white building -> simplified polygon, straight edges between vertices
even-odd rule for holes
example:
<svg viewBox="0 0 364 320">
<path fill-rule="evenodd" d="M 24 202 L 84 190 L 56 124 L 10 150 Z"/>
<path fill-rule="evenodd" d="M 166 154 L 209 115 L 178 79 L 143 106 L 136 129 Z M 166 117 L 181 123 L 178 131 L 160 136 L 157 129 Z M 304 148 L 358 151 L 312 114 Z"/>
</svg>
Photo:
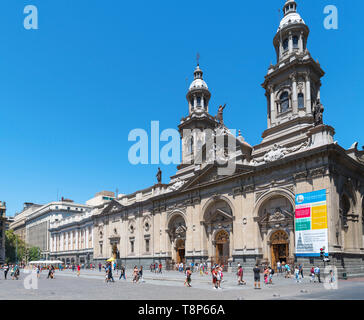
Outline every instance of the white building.
<svg viewBox="0 0 364 320">
<path fill-rule="evenodd" d="M 92 216 L 95 214 L 99 214 L 99 210 L 102 210 L 105 203 L 109 202 L 115 198 L 114 192 L 103 191 L 96 194 L 95 197 L 87 201 L 85 210 L 79 211 L 75 214 L 58 219 L 53 219 L 49 225 L 49 257 L 52 259 L 61 260 L 67 264 L 72 264 L 76 263 L 85 264 L 91 263 L 93 259 L 94 244 L 93 239 L 93 223 Z"/>
<path fill-rule="evenodd" d="M 38 208 L 32 212 L 26 217 L 25 226 L 25 241 L 30 246 L 35 246 L 40 248 L 42 253 L 42 258 L 48 259 L 49 257 L 51 245 L 49 228 L 51 223 L 64 220 L 64 219 L 76 216 L 90 210 L 91 206 L 80 204 L 76 204 L 71 200 L 63 199 L 61 201 L 49 203 Z"/>
</svg>

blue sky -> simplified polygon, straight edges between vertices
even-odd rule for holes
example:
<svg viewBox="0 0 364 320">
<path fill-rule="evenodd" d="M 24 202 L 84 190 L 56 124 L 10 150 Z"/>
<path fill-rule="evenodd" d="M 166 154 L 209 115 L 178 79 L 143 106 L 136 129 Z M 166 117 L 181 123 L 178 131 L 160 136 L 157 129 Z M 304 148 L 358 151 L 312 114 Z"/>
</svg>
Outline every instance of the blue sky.
<svg viewBox="0 0 364 320">
<path fill-rule="evenodd" d="M 239 129 L 250 144 L 255 145 L 261 141 L 261 134 L 266 128 L 266 99 L 261 85 L 270 62 L 275 63 L 275 53 L 272 43 L 280 18 L 279 12 L 285 0 L 247 1 L 183 1 L 57 0 L 2 0 L 0 14 L 1 43 L 0 58 L 0 170 L 0 200 L 6 201 L 9 215 L 21 210 L 23 202 L 47 203 L 63 196 L 82 203 L 99 191 L 118 189 L 120 193 L 130 193 L 154 184 L 158 165 L 131 165 L 128 161 L 128 150 L 133 143 L 128 141 L 128 133 L 135 128 L 150 130 L 150 121 L 160 120 L 160 129 L 176 128 L 181 118 L 187 115 L 188 107 L 185 97 L 196 63 L 196 52 L 200 53 L 200 65 L 212 94 L 210 109 L 214 116 L 219 104 L 228 103 L 223 118 L 228 127 Z M 325 107 L 324 122 L 336 128 L 336 139 L 345 149 L 358 140 L 360 146 L 364 145 L 363 123 L 364 113 L 362 97 L 364 90 L 362 57 L 364 50 L 362 14 L 364 3 L 358 0 L 298 0 L 298 10 L 311 31 L 308 47 L 313 57 L 319 61 L 326 74 L 322 81 L 321 100 Z M 29 4 L 36 5 L 39 12 L 39 30 L 27 30 L 23 27 L 24 7 Z M 339 30 L 326 30 L 323 25 L 325 5 L 337 5 L 339 16 Z M 176 170 L 175 165 L 162 166 L 163 182 L 167 183 Z"/>
</svg>

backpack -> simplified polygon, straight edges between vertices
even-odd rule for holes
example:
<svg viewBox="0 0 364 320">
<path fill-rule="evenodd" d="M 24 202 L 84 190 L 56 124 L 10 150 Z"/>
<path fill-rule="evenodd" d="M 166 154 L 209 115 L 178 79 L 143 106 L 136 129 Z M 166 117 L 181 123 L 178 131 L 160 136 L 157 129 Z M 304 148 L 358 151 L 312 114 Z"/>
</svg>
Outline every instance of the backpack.
<svg viewBox="0 0 364 320">
<path fill-rule="evenodd" d="M 271 269 L 271 273 L 273 276 L 275 272 L 274 269 Z"/>
</svg>

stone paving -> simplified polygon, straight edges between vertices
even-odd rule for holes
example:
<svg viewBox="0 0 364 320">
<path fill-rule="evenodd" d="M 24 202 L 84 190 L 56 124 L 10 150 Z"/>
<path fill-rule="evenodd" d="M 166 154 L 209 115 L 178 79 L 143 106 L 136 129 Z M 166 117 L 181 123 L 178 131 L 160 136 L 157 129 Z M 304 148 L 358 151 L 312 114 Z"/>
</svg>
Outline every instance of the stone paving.
<svg viewBox="0 0 364 320">
<path fill-rule="evenodd" d="M 156 274 L 149 271 L 144 272 L 144 282 L 133 284 L 131 280 L 131 271 L 127 272 L 127 280 L 119 280 L 118 274 L 114 273 L 115 283 L 105 283 L 105 277 L 103 272 L 86 270 L 82 270 L 79 278 L 76 273 L 69 270 L 56 272 L 55 279 L 46 279 L 47 272 L 43 271 L 38 282 L 38 289 L 25 289 L 23 281 L 27 274 L 21 273 L 20 280 L 4 280 L 0 273 L 0 300 L 15 299 L 48 300 L 127 300 L 131 299 L 140 300 L 244 300 L 249 299 L 256 300 L 281 299 L 364 299 L 364 279 L 359 279 L 348 281 L 339 281 L 338 290 L 326 290 L 321 283 L 310 283 L 309 277 L 305 277 L 300 283 L 296 283 L 294 279 L 286 279 L 281 275 L 274 275 L 273 285 L 262 285 L 262 290 L 254 290 L 253 285 L 253 277 L 251 273 L 245 274 L 246 285 L 237 285 L 236 275 L 225 273 L 221 291 L 213 288 L 210 275 L 201 276 L 195 272 L 192 277 L 192 288 L 184 287 L 184 274 L 173 271 Z"/>
</svg>

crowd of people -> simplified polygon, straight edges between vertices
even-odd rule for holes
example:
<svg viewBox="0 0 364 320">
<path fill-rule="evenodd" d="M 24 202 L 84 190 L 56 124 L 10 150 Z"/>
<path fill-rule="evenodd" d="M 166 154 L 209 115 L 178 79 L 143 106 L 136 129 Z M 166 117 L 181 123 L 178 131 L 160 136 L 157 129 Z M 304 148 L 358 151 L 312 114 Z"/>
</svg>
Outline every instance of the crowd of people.
<svg viewBox="0 0 364 320">
<path fill-rule="evenodd" d="M 20 266 L 17 264 L 5 264 L 2 266 L 0 266 L 0 269 L 2 269 L 4 274 L 4 279 L 7 280 L 8 273 L 10 273 L 10 276 L 12 280 L 18 280 L 20 275 Z"/>
<path fill-rule="evenodd" d="M 293 265 L 283 262 L 278 262 L 276 268 L 273 268 L 269 265 L 257 265 L 253 268 L 254 282 L 254 289 L 261 289 L 261 274 L 263 276 L 265 286 L 273 284 L 273 276 L 276 272 L 283 277 L 288 278 L 293 278 L 295 282 L 300 283 L 304 277 L 303 265 Z M 188 264 L 182 263 L 174 265 L 175 270 L 185 274 L 184 286 L 191 287 L 193 273 L 199 273 L 201 276 L 210 274 L 212 278 L 212 285 L 215 290 L 219 290 L 223 281 L 224 273 L 223 275 L 224 266 L 216 264 L 211 265 L 206 262 L 202 263 L 194 263 L 192 262 Z M 119 265 L 115 262 L 108 262 L 105 264 L 98 263 L 100 273 L 104 268 L 105 274 L 105 283 L 114 282 L 113 271 L 120 272 L 119 280 L 126 280 L 126 267 L 123 265 Z M 5 281 L 8 277 L 9 273 L 12 280 L 18 280 L 20 275 L 20 268 L 23 267 L 27 268 L 27 266 L 23 266 L 16 264 L 4 264 L 0 268 L 3 272 Z M 54 279 L 56 267 L 52 265 L 46 266 L 38 265 L 33 267 L 39 279 L 42 270 L 46 269 L 48 272 L 47 279 Z M 320 275 L 321 271 L 319 266 L 312 266 L 309 272 L 309 276 L 310 282 L 317 282 L 322 283 Z M 132 274 L 132 283 L 144 282 L 143 275 L 143 266 L 138 267 L 134 266 Z M 237 280 L 237 285 L 246 285 L 247 283 L 244 279 L 243 267 L 238 263 L 236 272 Z M 150 272 L 157 273 L 162 273 L 163 268 L 162 263 L 150 263 Z M 69 267 L 74 273 L 77 269 L 77 276 L 79 277 L 82 269 L 86 267 L 81 264 L 74 264 Z M 335 276 L 331 270 L 331 279 L 335 280 Z M 90 265 L 91 270 L 95 270 L 95 265 Z M 58 266 L 59 271 L 65 268 Z"/>
</svg>

